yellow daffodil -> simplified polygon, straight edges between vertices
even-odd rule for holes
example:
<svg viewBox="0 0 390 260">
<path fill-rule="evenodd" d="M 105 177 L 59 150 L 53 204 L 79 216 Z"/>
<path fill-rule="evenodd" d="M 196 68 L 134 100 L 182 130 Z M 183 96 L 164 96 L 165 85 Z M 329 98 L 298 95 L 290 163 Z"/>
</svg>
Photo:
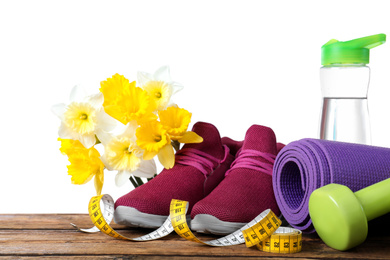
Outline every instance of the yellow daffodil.
<svg viewBox="0 0 390 260">
<path fill-rule="evenodd" d="M 68 156 L 69 163 L 71 164 L 67 166 L 68 170 L 68 174 L 72 176 L 71 180 L 72 184 L 84 184 L 90 181 L 95 176 L 94 182 L 97 195 L 100 195 L 101 193 L 104 181 L 104 165 L 100 158 L 100 154 L 94 147 L 90 148 L 86 148 L 77 140 L 67 139 L 63 139 L 59 138 L 59 141 L 61 141 L 61 146 L 60 151 Z"/>
<path fill-rule="evenodd" d="M 135 121 L 128 123 L 121 134 L 114 136 L 109 135 L 99 136 L 100 140 L 104 146 L 105 152 L 101 158 L 108 170 L 116 170 L 118 172 L 115 178 L 115 182 L 117 186 L 122 186 L 130 177 L 132 173 L 134 176 L 150 178 L 154 176 L 157 172 L 156 166 L 154 160 L 150 160 L 146 161 L 142 159 L 143 151 L 140 147 L 137 146 L 135 138 L 135 133 L 137 125 Z"/>
<path fill-rule="evenodd" d="M 172 106 L 174 107 L 169 107 L 165 110 L 158 112 L 159 117 L 164 129 L 166 129 L 169 136 L 172 139 L 181 143 L 199 143 L 203 141 L 203 138 L 198 135 L 194 132 L 190 131 L 186 131 L 191 120 L 192 114 L 186 110 L 182 108 L 176 106 Z"/>
<path fill-rule="evenodd" d="M 125 125 L 134 119 L 139 123 L 149 120 L 153 120 L 157 117 L 152 113 L 153 109 L 150 99 L 146 91 L 136 86 L 136 82 L 131 82 L 123 76 L 118 74 L 116 74 L 104 81 L 102 81 L 100 90 L 104 97 L 104 101 L 103 106 L 107 114 L 108 114 Z"/>
<path fill-rule="evenodd" d="M 103 102 L 103 95 L 100 93 L 95 95 L 87 96 L 84 92 L 82 88 L 76 86 L 72 90 L 70 97 L 70 103 L 67 105 L 62 103 L 53 106 L 52 109 L 53 113 L 60 117 L 61 123 L 58 134 L 60 138 L 78 140 L 87 148 L 91 148 L 96 143 L 96 139 L 95 135 L 112 130 L 117 125 L 117 121 L 106 114 L 102 106 Z"/>
<path fill-rule="evenodd" d="M 173 95 L 182 89 L 183 87 L 182 85 L 176 82 L 172 81 L 170 76 L 169 67 L 165 66 L 158 69 L 153 75 L 148 73 L 142 72 L 138 72 L 137 77 L 138 83 L 148 94 L 152 102 L 154 110 L 162 110 L 173 104 L 171 100 L 172 95 Z"/>
<path fill-rule="evenodd" d="M 164 129 L 162 124 L 157 121 L 151 121 L 140 126 L 136 131 L 137 145 L 143 149 L 144 149 L 144 153 L 143 157 L 146 161 L 150 159 L 157 155 L 160 162 L 167 170 L 173 167 L 175 159 L 173 148 L 171 144 L 171 140 L 166 129 Z"/>
</svg>

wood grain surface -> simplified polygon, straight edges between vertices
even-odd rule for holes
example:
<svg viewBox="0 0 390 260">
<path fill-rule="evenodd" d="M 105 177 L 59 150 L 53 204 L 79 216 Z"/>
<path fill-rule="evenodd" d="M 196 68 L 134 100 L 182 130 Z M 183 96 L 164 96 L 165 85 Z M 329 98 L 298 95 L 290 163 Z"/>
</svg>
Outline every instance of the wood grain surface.
<svg viewBox="0 0 390 260">
<path fill-rule="evenodd" d="M 346 252 L 341 252 L 326 246 L 316 234 L 303 235 L 303 248 L 301 252 L 293 254 L 278 254 L 261 252 L 255 248 L 248 248 L 244 245 L 224 247 L 210 247 L 185 240 L 173 233 L 162 239 L 146 242 L 135 242 L 118 240 L 101 233 L 89 234 L 79 232 L 69 224 L 74 223 L 83 228 L 91 228 L 91 222 L 87 214 L 0 214 L 0 259 L 40 259 L 44 258 L 63 259 L 175 259 L 205 259 L 209 258 L 246 259 L 283 259 L 290 258 L 313 259 L 390 259 L 390 252 L 389 217 L 370 225 L 370 233 L 365 243 Z M 120 225 L 111 225 L 121 234 L 131 237 L 138 237 L 152 231 L 145 229 L 129 229 Z M 210 235 L 196 234 L 200 239 L 209 240 L 216 238 Z"/>
</svg>

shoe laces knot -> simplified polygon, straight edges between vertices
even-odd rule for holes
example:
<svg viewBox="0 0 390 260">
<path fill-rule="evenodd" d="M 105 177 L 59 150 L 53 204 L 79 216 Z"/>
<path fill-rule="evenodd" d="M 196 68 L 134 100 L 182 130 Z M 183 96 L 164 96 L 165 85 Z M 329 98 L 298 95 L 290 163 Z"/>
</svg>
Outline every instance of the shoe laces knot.
<svg viewBox="0 0 390 260">
<path fill-rule="evenodd" d="M 272 176 L 272 171 L 276 156 L 272 154 L 255 150 L 249 149 L 240 150 L 237 157 L 233 162 L 230 169 L 225 173 L 225 177 L 234 169 L 239 168 L 243 168 L 252 169 Z M 259 157 L 265 160 L 260 162 Z"/>
<path fill-rule="evenodd" d="M 215 167 L 216 168 L 227 159 L 229 152 L 229 148 L 225 145 L 223 145 L 224 152 L 224 156 L 222 160 L 215 157 L 209 154 L 196 149 L 190 148 L 186 148 L 179 150 L 176 154 L 175 158 L 175 163 L 183 165 L 190 166 L 194 167 L 203 173 L 206 178 L 208 174 L 214 171 Z"/>
</svg>

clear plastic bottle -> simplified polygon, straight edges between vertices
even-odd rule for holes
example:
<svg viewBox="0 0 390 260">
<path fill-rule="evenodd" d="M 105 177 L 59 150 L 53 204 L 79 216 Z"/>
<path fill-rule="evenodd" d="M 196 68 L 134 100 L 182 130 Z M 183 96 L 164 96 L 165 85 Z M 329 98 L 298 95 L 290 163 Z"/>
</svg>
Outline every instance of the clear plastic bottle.
<svg viewBox="0 0 390 260">
<path fill-rule="evenodd" d="M 386 38 L 385 34 L 379 34 L 345 42 L 341 42 L 336 40 L 331 40 L 322 47 L 322 66 L 320 72 L 321 87 L 323 100 L 320 124 L 320 138 L 323 139 L 366 144 L 371 144 L 371 136 L 370 123 L 367 98 L 370 76 L 370 68 L 365 65 L 369 63 L 369 49 L 377 46 L 385 42 Z"/>
</svg>

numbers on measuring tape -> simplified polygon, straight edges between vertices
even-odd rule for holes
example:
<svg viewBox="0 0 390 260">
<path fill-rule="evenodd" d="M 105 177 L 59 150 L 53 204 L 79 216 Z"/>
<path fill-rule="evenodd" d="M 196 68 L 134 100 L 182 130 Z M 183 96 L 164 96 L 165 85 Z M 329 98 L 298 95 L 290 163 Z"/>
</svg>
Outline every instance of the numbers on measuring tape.
<svg viewBox="0 0 390 260">
<path fill-rule="evenodd" d="M 191 232 L 185 218 L 185 213 L 188 208 L 188 202 L 172 200 L 170 212 L 170 216 L 174 229 L 178 235 L 188 240 L 211 246 L 227 246 L 245 243 L 248 247 L 261 244 L 263 242 L 270 239 L 270 235 L 279 230 L 281 222 L 274 214 L 271 210 L 267 210 L 262 213 L 252 221 L 237 231 L 222 238 L 210 241 L 201 241 Z M 267 246 L 268 252 L 272 252 L 285 253 L 285 251 L 275 250 L 280 248 L 279 235 L 273 235 L 272 243 L 274 243 L 273 249 L 268 249 L 270 242 L 266 242 Z M 292 231 L 294 229 L 289 229 L 283 228 L 279 233 L 287 233 Z M 289 253 L 298 252 L 302 249 L 298 248 L 292 250 L 288 250 Z M 301 232 L 297 230 L 297 233 L 291 236 L 301 236 Z M 258 247 L 259 249 L 264 251 L 262 246 Z"/>
<path fill-rule="evenodd" d="M 103 195 L 92 197 L 89 203 L 88 209 L 90 217 L 95 226 L 89 229 L 80 229 L 75 224 L 70 224 L 81 231 L 91 233 L 100 231 L 114 238 L 132 241 L 148 241 L 158 239 L 168 235 L 174 231 L 180 236 L 187 240 L 211 246 L 231 246 L 245 243 L 247 247 L 255 246 L 262 251 L 276 253 L 293 253 L 301 251 L 302 245 L 302 232 L 292 228 L 280 227 L 281 223 L 280 219 L 270 210 L 266 210 L 260 214 L 253 220 L 238 230 L 231 234 L 221 238 L 209 241 L 202 241 L 194 235 L 187 224 L 186 215 L 188 208 L 188 202 L 180 200 L 173 199 L 170 204 L 170 214 L 161 227 L 154 231 L 141 237 L 131 238 L 122 235 L 118 233 L 109 225 L 113 219 L 114 211 L 114 201 L 110 195 Z M 100 205 L 101 201 L 104 206 L 103 214 Z"/>
</svg>

